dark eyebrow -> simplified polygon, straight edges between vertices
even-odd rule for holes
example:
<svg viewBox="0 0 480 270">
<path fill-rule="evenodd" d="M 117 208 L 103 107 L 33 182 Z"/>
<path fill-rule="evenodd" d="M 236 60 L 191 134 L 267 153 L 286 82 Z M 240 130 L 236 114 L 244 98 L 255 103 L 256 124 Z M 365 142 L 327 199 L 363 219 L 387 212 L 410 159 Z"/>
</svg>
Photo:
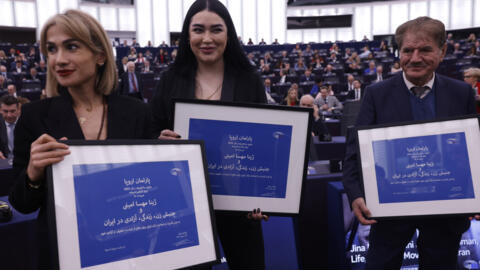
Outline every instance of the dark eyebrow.
<svg viewBox="0 0 480 270">
<path fill-rule="evenodd" d="M 69 43 L 72 42 L 79 42 L 79 40 L 72 38 L 68 39 L 67 39 L 62 42 L 63 45 L 64 43 L 64 45 Z M 45 43 L 50 44 L 55 44 L 55 43 L 51 41 L 48 41 Z"/>
<path fill-rule="evenodd" d="M 192 27 L 200 27 L 204 28 L 204 25 L 200 24 L 193 24 Z"/>
</svg>

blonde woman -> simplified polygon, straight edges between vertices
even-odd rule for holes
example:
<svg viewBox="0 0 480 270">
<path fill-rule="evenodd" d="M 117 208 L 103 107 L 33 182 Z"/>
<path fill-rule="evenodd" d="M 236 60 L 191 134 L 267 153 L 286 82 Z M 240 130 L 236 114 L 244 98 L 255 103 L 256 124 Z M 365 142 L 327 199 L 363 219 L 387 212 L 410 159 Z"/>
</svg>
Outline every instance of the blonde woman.
<svg viewBox="0 0 480 270">
<path fill-rule="evenodd" d="M 70 153 L 68 146 L 60 141 L 64 139 L 96 140 L 117 139 L 144 139 L 150 137 L 150 114 L 146 104 L 126 97 L 112 95 L 117 83 L 117 73 L 112 50 L 105 31 L 95 19 L 83 12 L 75 10 L 69 10 L 62 14 L 55 15 L 46 22 L 41 33 L 41 51 L 47 58 L 48 65 L 46 91 L 50 98 L 24 105 L 15 129 L 14 156 L 13 169 L 16 182 L 10 194 L 9 199 L 13 206 L 22 213 L 30 213 L 40 209 L 38 220 L 39 246 L 40 254 L 39 269 L 52 269 L 52 265 L 48 237 L 47 222 L 48 210 L 44 207 L 47 200 L 47 192 L 45 186 L 45 167 L 61 161 Z"/>
</svg>

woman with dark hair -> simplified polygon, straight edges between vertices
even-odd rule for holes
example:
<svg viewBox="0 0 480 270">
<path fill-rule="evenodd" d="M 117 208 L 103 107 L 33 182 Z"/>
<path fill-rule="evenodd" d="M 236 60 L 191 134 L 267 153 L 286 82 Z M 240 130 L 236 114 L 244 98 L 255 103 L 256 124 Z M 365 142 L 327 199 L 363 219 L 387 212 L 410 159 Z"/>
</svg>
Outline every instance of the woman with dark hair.
<svg viewBox="0 0 480 270">
<path fill-rule="evenodd" d="M 178 51 L 175 61 L 162 75 L 151 104 L 153 115 L 153 126 L 154 136 L 164 139 L 175 139 L 181 137 L 171 129 L 173 121 L 171 103 L 172 98 L 183 98 L 243 102 L 266 103 L 266 98 L 262 83 L 254 67 L 250 65 L 238 40 L 232 20 L 225 6 L 216 0 L 198 0 L 192 4 L 186 15 L 182 30 Z M 264 269 L 264 255 L 263 240 L 260 220 L 267 217 L 258 210 L 248 214 L 216 214 L 216 219 L 218 231 L 227 259 L 228 264 L 230 269 Z"/>
</svg>

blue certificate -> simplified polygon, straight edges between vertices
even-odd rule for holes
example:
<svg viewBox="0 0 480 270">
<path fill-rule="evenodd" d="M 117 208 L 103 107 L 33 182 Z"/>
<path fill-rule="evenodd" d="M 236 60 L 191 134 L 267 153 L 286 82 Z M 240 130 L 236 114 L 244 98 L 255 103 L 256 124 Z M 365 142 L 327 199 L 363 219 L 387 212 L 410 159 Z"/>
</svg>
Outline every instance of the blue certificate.
<svg viewBox="0 0 480 270">
<path fill-rule="evenodd" d="M 211 120 L 198 119 L 190 118 L 188 139 L 200 139 L 205 141 L 205 146 L 211 185 L 212 194 L 221 195 L 285 198 L 288 172 L 292 132 L 292 126 L 282 125 Z"/>
<path fill-rule="evenodd" d="M 464 132 L 386 140 L 372 141 L 379 198 L 379 203 L 413 202 L 421 201 L 463 199 L 474 198 L 474 193 L 467 146 Z"/>
<path fill-rule="evenodd" d="M 176 161 L 125 163 L 93 164 L 73 165 L 74 182 L 77 216 L 81 266 L 86 267 L 184 248 L 199 245 L 199 240 L 193 202 L 188 160 Z"/>
</svg>

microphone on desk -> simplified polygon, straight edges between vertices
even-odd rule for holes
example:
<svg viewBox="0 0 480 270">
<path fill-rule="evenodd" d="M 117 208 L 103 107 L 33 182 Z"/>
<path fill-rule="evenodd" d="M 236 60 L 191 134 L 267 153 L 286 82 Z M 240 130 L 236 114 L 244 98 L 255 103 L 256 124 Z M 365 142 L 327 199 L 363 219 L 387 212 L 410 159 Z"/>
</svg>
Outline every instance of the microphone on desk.
<svg viewBox="0 0 480 270">
<path fill-rule="evenodd" d="M 6 202 L 2 201 L 0 201 L 0 222 L 7 222 L 11 220 L 12 218 L 12 211 L 10 207 Z"/>
</svg>

